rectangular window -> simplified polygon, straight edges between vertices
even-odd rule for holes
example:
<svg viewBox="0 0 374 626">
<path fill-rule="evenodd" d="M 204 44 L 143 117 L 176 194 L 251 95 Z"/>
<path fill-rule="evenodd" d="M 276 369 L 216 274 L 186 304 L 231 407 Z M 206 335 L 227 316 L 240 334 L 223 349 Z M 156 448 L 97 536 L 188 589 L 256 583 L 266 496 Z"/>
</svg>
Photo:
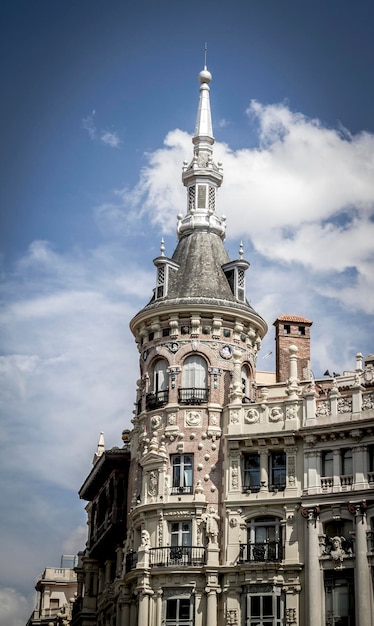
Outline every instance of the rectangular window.
<svg viewBox="0 0 374 626">
<path fill-rule="evenodd" d="M 269 471 L 269 490 L 273 491 L 276 490 L 284 490 L 286 485 L 286 453 L 283 451 L 274 451 L 270 453 L 269 464 L 270 464 Z"/>
<path fill-rule="evenodd" d="M 242 483 L 243 487 L 243 491 L 259 492 L 260 486 L 260 455 L 257 453 L 253 453 L 244 455 L 243 475 L 243 479 Z"/>
<path fill-rule="evenodd" d="M 333 477 L 333 455 L 332 451 L 325 451 L 322 455 L 322 477 Z"/>
<path fill-rule="evenodd" d="M 193 455 L 183 454 L 179 455 L 171 455 L 172 483 L 171 494 L 192 494 L 193 466 Z"/>
<path fill-rule="evenodd" d="M 283 334 L 290 334 L 291 332 L 291 328 L 289 324 L 284 324 L 283 330 Z"/>
<path fill-rule="evenodd" d="M 298 335 L 301 336 L 305 336 L 305 326 L 299 326 L 298 329 Z"/>
<path fill-rule="evenodd" d="M 248 594 L 247 599 L 247 613 L 245 622 L 246 626 L 282 626 L 284 622 L 284 603 L 283 596 L 278 593 L 271 593 L 262 595 L 258 594 L 252 595 Z"/>
<path fill-rule="evenodd" d="M 341 575 L 336 572 L 325 572 L 325 596 L 326 618 L 326 624 L 353 626 L 355 622 L 354 591 L 353 576 L 348 575 Z"/>
<path fill-rule="evenodd" d="M 165 600 L 165 606 L 164 610 L 165 614 L 163 621 L 163 626 L 193 626 L 194 622 L 193 615 L 193 597 L 170 597 Z"/>
</svg>

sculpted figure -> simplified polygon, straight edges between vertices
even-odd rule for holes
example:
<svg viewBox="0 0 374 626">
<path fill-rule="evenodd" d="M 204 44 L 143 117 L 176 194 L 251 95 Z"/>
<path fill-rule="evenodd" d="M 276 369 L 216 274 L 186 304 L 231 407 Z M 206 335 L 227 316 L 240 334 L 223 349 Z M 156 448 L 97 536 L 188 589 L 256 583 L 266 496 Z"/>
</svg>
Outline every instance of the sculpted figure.
<svg viewBox="0 0 374 626">
<path fill-rule="evenodd" d="M 210 506 L 208 512 L 203 515 L 202 518 L 205 524 L 206 533 L 208 538 L 211 543 L 217 543 L 218 536 L 219 532 L 219 528 L 218 523 L 221 520 L 217 512 L 213 506 Z"/>
</svg>

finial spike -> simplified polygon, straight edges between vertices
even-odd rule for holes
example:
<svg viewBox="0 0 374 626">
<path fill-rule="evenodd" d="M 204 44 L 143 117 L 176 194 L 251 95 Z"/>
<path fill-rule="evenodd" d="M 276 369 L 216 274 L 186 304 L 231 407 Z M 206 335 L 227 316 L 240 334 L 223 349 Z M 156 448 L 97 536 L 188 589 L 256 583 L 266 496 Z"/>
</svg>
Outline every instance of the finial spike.
<svg viewBox="0 0 374 626">
<path fill-rule="evenodd" d="M 241 260 L 243 256 L 243 243 L 241 240 L 239 250 L 239 256 Z"/>
<path fill-rule="evenodd" d="M 164 243 L 164 239 L 162 236 L 160 248 L 161 256 L 164 256 L 165 247 Z"/>
<path fill-rule="evenodd" d="M 205 42 L 204 53 L 204 70 L 208 69 L 207 68 L 207 52 L 208 48 L 207 46 L 207 42 Z"/>
</svg>

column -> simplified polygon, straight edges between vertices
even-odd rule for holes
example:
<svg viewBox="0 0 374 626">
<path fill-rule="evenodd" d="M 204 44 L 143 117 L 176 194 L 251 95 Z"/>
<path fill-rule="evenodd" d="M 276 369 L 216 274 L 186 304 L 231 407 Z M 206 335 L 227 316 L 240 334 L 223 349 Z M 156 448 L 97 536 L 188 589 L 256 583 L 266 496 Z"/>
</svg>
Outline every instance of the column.
<svg viewBox="0 0 374 626">
<path fill-rule="evenodd" d="M 334 449 L 333 452 L 333 490 L 335 491 L 340 490 L 341 483 L 340 479 L 341 471 L 341 454 L 340 449 Z"/>
<path fill-rule="evenodd" d="M 162 626 L 162 609 L 163 595 L 163 591 L 162 589 L 158 589 L 156 593 L 156 622 L 155 626 Z"/>
<path fill-rule="evenodd" d="M 131 602 L 130 609 L 130 626 L 137 626 L 137 606 L 135 601 L 134 600 Z"/>
<path fill-rule="evenodd" d="M 138 626 L 148 626 L 149 601 L 149 595 L 144 590 L 140 590 L 138 596 L 139 600 L 138 617 Z"/>
<path fill-rule="evenodd" d="M 119 626 L 128 626 L 130 622 L 130 606 L 129 601 L 125 600 L 122 604 L 121 606 L 120 621 Z"/>
<path fill-rule="evenodd" d="M 355 490 L 359 490 L 367 487 L 368 482 L 367 481 L 368 472 L 367 461 L 367 446 L 363 445 L 353 447 L 353 475 L 354 473 L 353 485 Z"/>
<path fill-rule="evenodd" d="M 217 596 L 216 589 L 207 589 L 207 615 L 206 626 L 212 626 L 217 624 Z"/>
<path fill-rule="evenodd" d="M 366 507 L 365 500 L 359 504 L 355 505 L 355 526 L 356 530 L 355 549 L 355 575 L 356 623 L 360 626 L 370 626 L 372 625 L 370 608 L 371 604 L 370 592 L 370 582 L 371 580 L 367 556 L 367 530 Z"/>
<path fill-rule="evenodd" d="M 318 512 L 317 508 L 311 508 L 303 511 L 303 515 L 307 517 L 307 539 L 306 543 L 307 547 L 307 552 L 305 562 L 306 575 L 305 577 L 307 608 L 307 613 L 306 626 L 321 626 L 322 622 L 321 615 L 321 607 L 322 603 L 321 594 L 321 584 L 319 562 L 319 544 L 317 522 L 317 518 Z"/>
</svg>

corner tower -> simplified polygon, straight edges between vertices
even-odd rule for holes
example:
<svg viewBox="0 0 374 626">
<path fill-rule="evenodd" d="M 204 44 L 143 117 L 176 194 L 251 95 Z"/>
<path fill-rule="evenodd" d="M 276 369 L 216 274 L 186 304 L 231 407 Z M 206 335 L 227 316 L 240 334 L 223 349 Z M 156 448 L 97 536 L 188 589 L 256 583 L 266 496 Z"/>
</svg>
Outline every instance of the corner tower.
<svg viewBox="0 0 374 626">
<path fill-rule="evenodd" d="M 194 610 L 191 596 L 209 608 L 212 624 L 216 619 L 216 610 L 222 531 L 220 524 L 224 488 L 222 435 L 227 407 L 253 401 L 256 358 L 268 325 L 246 300 L 245 274 L 250 264 L 244 259 L 241 244 L 237 260 L 230 260 L 224 246 L 226 218 L 217 214 L 217 194 L 223 180 L 222 165 L 214 161 L 213 152 L 214 141 L 210 105 L 210 73 L 205 66 L 199 75 L 200 94 L 191 161 L 183 164 L 182 181 L 187 191 L 186 211 L 177 215 L 177 245 L 172 257 L 166 256 L 163 242 L 159 256 L 155 259 L 156 279 L 151 301 L 132 319 L 130 325 L 140 353 L 140 366 L 133 431 L 131 437 L 132 458 L 129 485 L 129 532 L 125 548 L 127 573 L 125 579 L 130 586 L 132 580 L 139 596 L 139 614 L 149 615 L 150 603 L 147 598 L 158 589 L 163 589 L 162 615 Z M 171 574 L 173 579 L 170 589 L 165 589 Z M 148 575 L 148 567 L 152 567 L 152 577 Z"/>
</svg>

